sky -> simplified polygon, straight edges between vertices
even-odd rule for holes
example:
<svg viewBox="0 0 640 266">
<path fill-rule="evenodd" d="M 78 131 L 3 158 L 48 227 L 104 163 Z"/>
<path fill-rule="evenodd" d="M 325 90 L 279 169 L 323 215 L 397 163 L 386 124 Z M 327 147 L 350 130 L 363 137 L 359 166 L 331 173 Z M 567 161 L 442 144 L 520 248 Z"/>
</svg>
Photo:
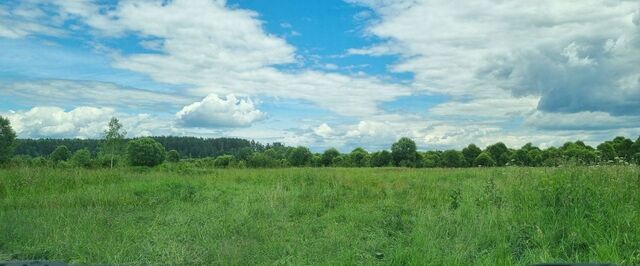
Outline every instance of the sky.
<svg viewBox="0 0 640 266">
<path fill-rule="evenodd" d="M 369 150 L 387 149 L 400 137 L 411 137 L 421 150 L 459 149 L 473 142 L 482 147 L 500 141 L 516 148 L 529 142 L 545 148 L 580 139 L 591 145 L 620 135 L 635 139 L 640 133 L 640 3 L 635 0 L 532 0 L 514 1 L 492 0 L 334 0 L 312 1 L 286 0 L 147 0 L 129 1 L 5 0 L 0 2 L 0 115 L 7 117 L 20 138 L 100 138 L 110 118 L 119 117 L 130 137 L 159 135 L 248 138 L 265 143 L 275 142 L 307 146 L 317 152 L 333 146 L 345 152 L 359 146 Z"/>
</svg>

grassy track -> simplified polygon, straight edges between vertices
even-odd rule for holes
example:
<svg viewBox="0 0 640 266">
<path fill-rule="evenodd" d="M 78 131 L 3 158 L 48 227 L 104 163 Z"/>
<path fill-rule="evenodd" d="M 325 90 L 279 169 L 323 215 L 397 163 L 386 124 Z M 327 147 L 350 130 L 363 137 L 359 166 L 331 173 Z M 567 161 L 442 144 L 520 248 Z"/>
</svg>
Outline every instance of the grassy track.
<svg viewBox="0 0 640 266">
<path fill-rule="evenodd" d="M 640 169 L 636 167 L 568 167 L 564 168 L 418 169 L 306 169 L 228 170 L 173 172 L 165 170 L 124 169 L 114 170 L 60 170 L 45 168 L 0 170 L 0 260 L 44 259 L 80 263 L 133 264 L 287 264 L 374 264 L 495 265 L 524 264 L 538 262 L 611 262 L 623 264 L 640 264 Z"/>
</svg>

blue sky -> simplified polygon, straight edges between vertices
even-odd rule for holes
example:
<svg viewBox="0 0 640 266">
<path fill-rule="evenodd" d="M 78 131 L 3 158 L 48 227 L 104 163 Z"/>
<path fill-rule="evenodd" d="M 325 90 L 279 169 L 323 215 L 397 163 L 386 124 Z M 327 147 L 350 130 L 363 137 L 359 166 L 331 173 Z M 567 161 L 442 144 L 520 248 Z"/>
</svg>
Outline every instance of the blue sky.
<svg viewBox="0 0 640 266">
<path fill-rule="evenodd" d="M 334 146 L 345 152 L 359 146 L 370 150 L 385 149 L 401 136 L 412 137 L 421 149 L 459 148 L 473 142 L 481 146 L 501 141 L 515 147 L 530 142 L 543 146 L 557 145 L 568 140 L 582 139 L 592 144 L 621 134 L 633 138 L 640 134 L 640 25 L 640 4 L 633 1 L 525 1 L 511 2 L 484 0 L 473 2 L 434 0 L 342 0 L 308 1 L 279 0 L 67 1 L 7 1 L 0 2 L 0 115 L 8 116 L 20 137 L 99 137 L 110 116 L 120 117 L 131 136 L 162 135 L 228 136 L 308 146 L 317 151 Z"/>
</svg>

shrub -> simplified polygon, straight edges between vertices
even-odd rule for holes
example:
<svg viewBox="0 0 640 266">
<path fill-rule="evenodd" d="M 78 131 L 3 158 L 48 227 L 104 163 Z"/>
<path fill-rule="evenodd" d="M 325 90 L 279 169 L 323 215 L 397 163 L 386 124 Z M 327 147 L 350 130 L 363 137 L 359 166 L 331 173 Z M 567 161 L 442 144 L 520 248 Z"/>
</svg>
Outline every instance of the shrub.
<svg viewBox="0 0 640 266">
<path fill-rule="evenodd" d="M 32 159 L 32 165 L 35 166 L 41 167 L 46 166 L 50 166 L 50 162 L 47 158 L 40 156 Z"/>
<path fill-rule="evenodd" d="M 13 167 L 27 167 L 31 166 L 31 159 L 29 156 L 25 155 L 14 155 L 10 160 L 7 165 Z"/>
<path fill-rule="evenodd" d="M 391 160 L 392 162 L 392 157 L 390 152 L 386 150 L 385 150 L 378 152 L 374 152 L 371 156 L 371 161 L 370 163 L 372 167 L 381 167 L 390 166 Z"/>
<path fill-rule="evenodd" d="M 636 153 L 633 157 L 633 161 L 635 164 L 640 165 L 640 152 Z"/>
<path fill-rule="evenodd" d="M 466 164 L 464 157 L 464 156 L 461 152 L 454 150 L 446 150 L 442 155 L 442 162 L 445 167 L 464 167 Z"/>
<path fill-rule="evenodd" d="M 267 156 L 263 153 L 254 153 L 249 159 L 247 163 L 249 167 L 256 168 L 264 168 L 275 167 L 276 163 L 274 159 Z"/>
<path fill-rule="evenodd" d="M 340 154 L 338 150 L 334 148 L 330 148 L 330 149 L 325 150 L 321 158 L 321 162 L 323 166 L 332 166 L 334 158 L 338 157 Z"/>
<path fill-rule="evenodd" d="M 422 155 L 422 166 L 428 168 L 433 168 L 441 166 L 441 160 L 439 152 L 433 151 L 428 151 Z"/>
<path fill-rule="evenodd" d="M 356 148 L 349 155 L 352 166 L 357 167 L 364 167 L 369 166 L 369 163 L 370 157 L 367 151 L 361 148 Z"/>
<path fill-rule="evenodd" d="M 223 156 L 218 156 L 213 162 L 214 167 L 219 168 L 225 168 L 235 165 L 235 157 L 232 155 L 221 155 Z"/>
<path fill-rule="evenodd" d="M 129 162 L 132 166 L 147 166 L 152 167 L 160 164 L 164 161 L 165 157 L 165 149 L 161 144 L 154 140 L 150 138 L 143 138 L 130 141 L 127 146 L 127 154 Z"/>
<path fill-rule="evenodd" d="M 310 152 L 308 148 L 300 146 L 299 147 L 293 148 L 290 152 L 287 158 L 289 162 L 292 166 L 299 167 L 308 165 L 311 161 L 312 157 L 312 153 Z"/>
<path fill-rule="evenodd" d="M 74 166 L 81 167 L 87 167 L 91 166 L 91 154 L 89 150 L 85 148 L 86 149 L 81 149 L 75 152 L 71 158 L 71 162 Z"/>
<path fill-rule="evenodd" d="M 71 156 L 71 152 L 66 146 L 62 145 L 60 146 L 59 146 L 51 153 L 50 158 L 54 163 L 57 163 L 61 161 L 67 161 Z"/>
<path fill-rule="evenodd" d="M 495 166 L 496 163 L 493 159 L 490 154 L 486 152 L 482 152 L 481 154 L 476 157 L 473 164 L 475 165 L 473 166 L 484 166 L 486 167 Z"/>
<path fill-rule="evenodd" d="M 167 154 L 166 158 L 168 162 L 173 162 L 171 163 L 179 162 L 180 160 L 180 154 L 175 150 L 170 150 Z"/>
</svg>

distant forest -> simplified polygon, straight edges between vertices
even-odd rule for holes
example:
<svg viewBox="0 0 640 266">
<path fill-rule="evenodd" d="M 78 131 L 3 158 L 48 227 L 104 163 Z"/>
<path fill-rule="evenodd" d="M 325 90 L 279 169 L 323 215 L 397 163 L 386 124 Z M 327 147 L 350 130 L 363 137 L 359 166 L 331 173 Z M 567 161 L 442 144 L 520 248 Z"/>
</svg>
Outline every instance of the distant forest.
<svg viewBox="0 0 640 266">
<path fill-rule="evenodd" d="M 257 152 L 276 146 L 283 146 L 278 143 L 263 145 L 258 142 L 237 138 L 209 138 L 187 137 L 163 136 L 156 137 L 149 137 L 160 143 L 168 150 L 175 150 L 184 158 L 194 158 L 217 157 L 221 155 L 232 155 L 237 156 L 247 152 Z M 15 155 L 27 155 L 32 157 L 49 156 L 58 146 L 66 146 L 72 153 L 82 149 L 88 149 L 91 153 L 95 155 L 99 153 L 100 145 L 103 139 L 18 139 Z"/>
<path fill-rule="evenodd" d="M 359 147 L 348 153 L 341 153 L 332 147 L 321 153 L 313 153 L 306 147 L 289 147 L 279 143 L 268 144 L 264 145 L 258 142 L 236 138 L 216 138 L 212 139 L 192 137 L 151 137 L 153 143 L 158 143 L 160 152 L 168 151 L 167 161 L 191 163 L 201 167 L 211 166 L 220 168 L 237 167 L 269 168 L 294 166 L 321 167 L 385 167 L 389 166 L 412 167 L 451 167 L 506 166 L 510 165 L 527 166 L 557 166 L 567 164 L 589 165 L 602 164 L 640 164 L 640 137 L 635 140 L 620 136 L 604 142 L 594 147 L 587 145 L 583 141 L 568 142 L 559 147 L 539 148 L 529 143 L 519 148 L 511 148 L 500 142 L 490 145 L 483 149 L 473 144 L 467 146 L 460 150 L 430 151 L 418 151 L 414 141 L 404 137 L 391 145 L 389 150 L 377 151 L 367 151 Z M 107 165 L 102 147 L 104 140 L 93 139 L 18 139 L 15 154 L 17 159 L 26 157 L 35 158 L 48 158 L 54 161 L 66 160 L 72 154 L 85 152 L 87 160 L 98 159 L 94 162 L 81 163 L 87 165 Z M 136 139 L 123 139 L 122 145 L 134 143 Z M 119 153 L 120 161 L 128 156 Z M 63 146 L 63 157 L 58 154 Z M 160 163 L 165 159 L 163 154 L 161 160 L 155 163 Z"/>
</svg>

